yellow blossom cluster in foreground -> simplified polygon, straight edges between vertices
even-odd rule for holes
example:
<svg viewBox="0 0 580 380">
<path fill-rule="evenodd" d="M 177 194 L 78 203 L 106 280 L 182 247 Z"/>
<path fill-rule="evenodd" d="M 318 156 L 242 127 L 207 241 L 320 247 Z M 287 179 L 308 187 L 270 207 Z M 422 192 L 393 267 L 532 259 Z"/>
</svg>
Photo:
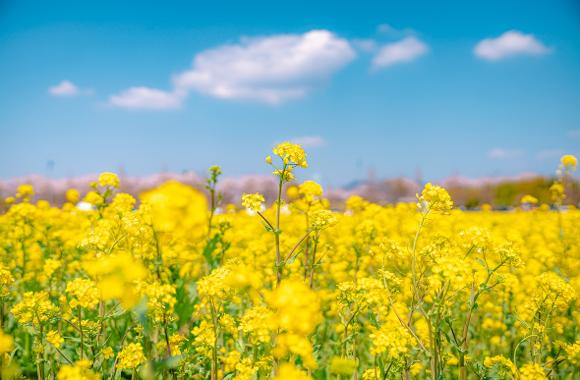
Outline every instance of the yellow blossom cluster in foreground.
<svg viewBox="0 0 580 380">
<path fill-rule="evenodd" d="M 0 362 L 3 378 L 98 379 L 142 378 L 147 379 L 361 379 L 365 380 L 425 378 L 440 379 L 574 379 L 580 377 L 579 313 L 576 306 L 580 283 L 580 212 L 571 207 L 564 209 L 566 187 L 578 162 L 574 156 L 564 156 L 552 189 L 553 205 L 540 205 L 534 197 L 525 197 L 521 208 L 508 212 L 457 210 L 445 189 L 428 183 L 417 197 L 417 204 L 377 205 L 355 196 L 349 199 L 340 212 L 331 210 L 320 185 L 312 181 L 294 182 L 296 171 L 308 168 L 306 152 L 298 144 L 282 143 L 266 159 L 278 181 L 278 197 L 269 204 L 261 194 L 244 194 L 240 206 L 222 204 L 217 185 L 222 170 L 212 166 L 207 183 L 208 198 L 193 188 L 172 181 L 141 195 L 139 200 L 119 191 L 119 178 L 110 172 L 102 174 L 86 195 L 72 189 L 67 192 L 68 203 L 57 209 L 44 200 L 33 203 L 34 189 L 26 184 L 6 201 L 11 206 L 0 218 Z"/>
</svg>

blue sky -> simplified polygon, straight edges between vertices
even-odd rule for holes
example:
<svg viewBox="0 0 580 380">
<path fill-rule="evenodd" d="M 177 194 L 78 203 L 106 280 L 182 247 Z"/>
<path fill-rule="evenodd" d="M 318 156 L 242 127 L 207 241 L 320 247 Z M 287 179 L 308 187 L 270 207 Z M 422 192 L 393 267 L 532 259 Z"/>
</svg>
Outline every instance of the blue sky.
<svg viewBox="0 0 580 380">
<path fill-rule="evenodd" d="M 482 1 L 332 2 L 294 1 L 283 4 L 271 1 L 233 2 L 25 1 L 0 1 L 0 179 L 33 173 L 61 177 L 112 170 L 140 176 L 161 171 L 203 170 L 213 164 L 221 164 L 226 174 L 268 173 L 263 160 L 274 143 L 289 139 L 305 142 L 311 165 L 303 178 L 313 177 L 334 186 L 365 177 L 370 168 L 380 177 L 413 176 L 419 169 L 427 180 L 458 174 L 468 176 L 513 175 L 525 172 L 553 173 L 561 153 L 580 154 L 580 7 L 576 1 Z"/>
</svg>

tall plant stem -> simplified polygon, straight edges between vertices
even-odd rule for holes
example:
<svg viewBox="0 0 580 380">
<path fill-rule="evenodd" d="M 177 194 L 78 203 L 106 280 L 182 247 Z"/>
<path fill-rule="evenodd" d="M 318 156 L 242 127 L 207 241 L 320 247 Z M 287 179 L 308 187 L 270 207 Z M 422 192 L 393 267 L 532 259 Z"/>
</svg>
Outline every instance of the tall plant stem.
<svg viewBox="0 0 580 380">
<path fill-rule="evenodd" d="M 276 205 L 276 221 L 274 233 L 275 234 L 276 256 L 276 286 L 280 286 L 279 285 L 282 279 L 282 275 L 283 267 L 282 259 L 280 251 L 280 225 L 281 203 L 282 189 L 284 180 L 284 176 L 287 168 L 287 164 L 285 164 L 281 173 L 278 186 L 278 191 Z"/>
<path fill-rule="evenodd" d="M 172 356 L 171 348 L 170 343 L 168 332 L 168 323 L 167 318 L 165 312 L 163 314 L 163 322 L 164 336 L 167 348 L 167 354 L 169 358 Z M 173 379 L 175 380 L 176 378 L 175 368 L 171 368 L 170 371 Z"/>
<path fill-rule="evenodd" d="M 78 307 L 78 321 L 80 337 L 80 360 L 83 360 L 84 356 L 84 336 L 82 326 L 82 310 L 80 304 Z"/>
<path fill-rule="evenodd" d="M 209 189 L 210 193 L 210 203 L 211 201 L 210 209 L 210 214 L 208 220 L 208 229 L 207 240 L 211 239 L 211 235 L 213 222 L 213 218 L 215 213 L 216 206 L 215 197 L 215 189 L 211 188 Z"/>
<path fill-rule="evenodd" d="M 44 379 L 44 351 L 42 352 L 38 352 L 37 357 L 37 371 L 38 379 Z M 43 327 L 41 322 L 39 319 L 40 333 L 40 344 L 43 345 Z"/>
<path fill-rule="evenodd" d="M 211 380 L 218 380 L 218 362 L 217 355 L 218 335 L 217 318 L 216 311 L 213 302 L 214 301 L 210 301 L 210 305 L 212 322 L 214 335 L 214 340 L 212 350 L 211 376 Z"/>
</svg>

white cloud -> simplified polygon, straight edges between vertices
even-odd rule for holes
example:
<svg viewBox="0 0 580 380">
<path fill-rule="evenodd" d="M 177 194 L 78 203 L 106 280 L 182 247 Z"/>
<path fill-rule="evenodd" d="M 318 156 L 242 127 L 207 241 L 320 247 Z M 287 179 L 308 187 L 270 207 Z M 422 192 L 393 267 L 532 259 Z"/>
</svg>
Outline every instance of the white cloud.
<svg viewBox="0 0 580 380">
<path fill-rule="evenodd" d="M 510 30 L 495 38 L 489 38 L 481 40 L 474 48 L 474 54 L 479 58 L 490 61 L 497 61 L 506 58 L 518 55 L 541 55 L 549 53 L 551 49 L 547 47 L 540 41 L 531 34 L 527 34 L 514 30 Z"/>
<path fill-rule="evenodd" d="M 298 137 L 288 140 L 294 143 L 299 144 L 306 148 L 314 148 L 323 146 L 327 143 L 326 142 L 323 137 L 317 136 L 301 136 L 303 137 Z"/>
<path fill-rule="evenodd" d="M 194 57 L 192 68 L 173 77 L 174 90 L 169 92 L 147 87 L 133 87 L 110 97 L 109 103 L 117 107 L 161 110 L 179 108 L 189 92 L 194 91 L 218 98 L 232 100 L 247 100 L 275 104 L 305 96 L 318 82 L 327 78 L 354 59 L 356 54 L 349 42 L 326 30 L 313 30 L 300 35 L 289 34 L 255 38 L 242 38 L 239 43 L 221 46 L 203 51 Z"/>
<path fill-rule="evenodd" d="M 75 96 L 80 94 L 79 88 L 72 82 L 67 80 L 63 80 L 58 84 L 49 88 L 49 94 L 56 96 Z"/>
<path fill-rule="evenodd" d="M 175 109 L 180 107 L 185 94 L 179 91 L 169 92 L 146 87 L 132 87 L 118 94 L 112 95 L 109 100 L 109 103 L 114 106 L 122 108 L 135 109 L 147 109 L 160 110 Z"/>
<path fill-rule="evenodd" d="M 372 39 L 354 39 L 351 41 L 353 46 L 359 50 L 369 53 L 370 53 L 374 52 L 377 48 L 378 45 L 376 41 Z"/>
<path fill-rule="evenodd" d="M 384 68 L 399 63 L 410 62 L 429 52 L 429 48 L 426 44 L 415 37 L 409 36 L 399 41 L 383 45 L 372 60 L 372 66 L 375 68 Z"/>
<path fill-rule="evenodd" d="M 248 100 L 274 104 L 305 96 L 317 81 L 326 79 L 355 58 L 356 54 L 349 42 L 326 30 L 313 30 L 300 35 L 292 34 L 242 39 L 240 43 L 221 46 L 201 52 L 194 57 L 192 68 L 174 78 L 175 87 L 184 91 L 193 90 L 221 99 Z"/>
<path fill-rule="evenodd" d="M 568 133 L 568 137 L 574 139 L 579 139 L 580 137 L 580 130 L 570 130 Z"/>
<path fill-rule="evenodd" d="M 376 29 L 377 33 L 385 35 L 392 37 L 401 37 L 410 35 L 414 35 L 416 33 L 414 29 L 408 28 L 399 29 L 392 26 L 392 25 L 385 23 L 383 23 L 378 25 Z"/>
<path fill-rule="evenodd" d="M 520 157 L 523 155 L 523 151 L 516 149 L 515 149 L 494 148 L 487 153 L 487 156 L 492 159 L 510 159 Z"/>
</svg>

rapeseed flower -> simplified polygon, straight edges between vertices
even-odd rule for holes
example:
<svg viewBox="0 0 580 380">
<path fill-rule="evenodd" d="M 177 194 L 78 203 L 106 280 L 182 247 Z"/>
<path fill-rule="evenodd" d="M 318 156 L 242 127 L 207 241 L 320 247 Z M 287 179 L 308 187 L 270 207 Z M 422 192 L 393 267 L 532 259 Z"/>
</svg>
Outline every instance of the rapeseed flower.
<svg viewBox="0 0 580 380">
<path fill-rule="evenodd" d="M 0 355 L 2 355 L 8 353 L 12 351 L 14 347 L 14 340 L 11 336 L 6 334 L 1 330 L 0 331 Z"/>
<path fill-rule="evenodd" d="M 573 155 L 565 155 L 561 157 L 561 164 L 566 168 L 573 170 L 576 168 L 577 164 L 577 158 Z"/>
<path fill-rule="evenodd" d="M 91 363 L 87 360 L 82 360 L 70 365 L 63 365 L 59 371 L 57 375 L 57 380 L 97 380 L 101 377 L 90 369 Z"/>
<path fill-rule="evenodd" d="M 274 155 L 279 156 L 282 160 L 284 165 L 292 165 L 299 166 L 303 168 L 307 168 L 308 166 L 305 150 L 298 144 L 287 142 L 283 142 L 274 147 L 272 151 Z M 267 162 L 272 160 L 267 159 Z"/>
<path fill-rule="evenodd" d="M 46 340 L 52 345 L 57 348 L 61 347 L 64 341 L 64 340 L 58 331 L 56 331 L 52 330 L 48 332 L 46 336 Z"/>
<path fill-rule="evenodd" d="M 248 209 L 254 212 L 257 212 L 262 211 L 263 204 L 265 200 L 263 195 L 258 193 L 253 193 L 255 194 L 243 194 L 242 197 L 242 205 Z"/>
<path fill-rule="evenodd" d="M 431 183 L 427 183 L 424 188 L 421 194 L 417 194 L 418 201 L 417 206 L 421 213 L 426 213 L 431 212 L 443 214 L 447 214 L 453 209 L 453 202 L 450 196 L 446 190 L 440 186 L 432 185 Z"/>
<path fill-rule="evenodd" d="M 119 368 L 124 369 L 132 369 L 136 368 L 145 362 L 146 359 L 144 355 L 142 346 L 138 343 L 128 343 L 119 353 L 117 357 L 118 363 Z"/>
<path fill-rule="evenodd" d="M 99 175 L 98 180 L 98 185 L 103 187 L 118 188 L 120 185 L 120 181 L 117 175 L 113 173 L 109 172 L 104 172 Z"/>
<path fill-rule="evenodd" d="M 87 279 L 77 278 L 67 284 L 66 289 L 67 294 L 71 297 L 70 305 L 73 309 L 79 306 L 90 309 L 94 308 L 98 303 L 100 298 L 99 296 L 99 292 L 94 281 Z"/>
</svg>

